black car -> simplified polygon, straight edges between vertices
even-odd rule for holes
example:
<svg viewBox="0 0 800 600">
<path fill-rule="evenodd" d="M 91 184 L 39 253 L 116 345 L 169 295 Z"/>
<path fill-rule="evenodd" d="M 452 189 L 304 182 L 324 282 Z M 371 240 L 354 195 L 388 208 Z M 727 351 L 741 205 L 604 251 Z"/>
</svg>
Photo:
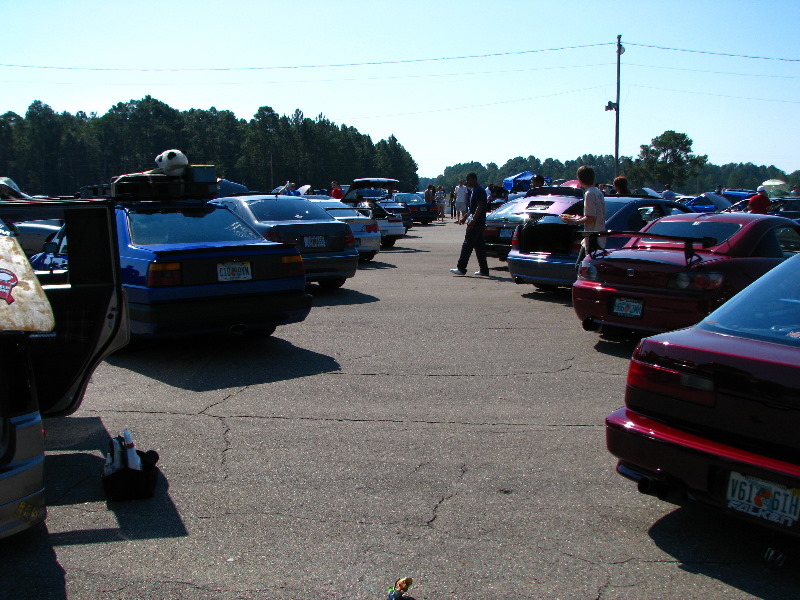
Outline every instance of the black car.
<svg viewBox="0 0 800 600">
<path fill-rule="evenodd" d="M 392 213 L 401 217 L 403 221 L 404 226 L 407 231 L 413 227 L 413 218 L 410 209 L 404 204 L 400 202 L 390 201 L 381 201 L 377 203 L 388 212 Z"/>
<path fill-rule="evenodd" d="M 411 214 L 413 221 L 425 224 L 429 224 L 438 218 L 438 209 L 435 203 L 425 201 L 424 194 L 420 193 L 398 193 L 393 196 L 393 201 L 405 204 L 408 208 Z"/>
<path fill-rule="evenodd" d="M 65 416 L 78 409 L 93 371 L 106 356 L 127 343 L 126 309 L 120 278 L 113 204 L 107 200 L 65 200 L 20 197 L 10 198 L 3 194 L 0 207 L 0 383 L 0 537 L 15 534 L 44 520 L 46 513 L 44 498 L 44 450 L 42 416 Z M 65 221 L 71 232 L 69 271 L 34 272 L 14 234 L 14 224 L 52 219 Z"/>
</svg>

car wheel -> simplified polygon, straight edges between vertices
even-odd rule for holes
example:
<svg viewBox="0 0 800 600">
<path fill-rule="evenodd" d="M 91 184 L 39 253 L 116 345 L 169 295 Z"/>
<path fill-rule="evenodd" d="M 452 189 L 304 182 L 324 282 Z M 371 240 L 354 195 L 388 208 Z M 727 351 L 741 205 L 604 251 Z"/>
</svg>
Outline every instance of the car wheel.
<svg viewBox="0 0 800 600">
<path fill-rule="evenodd" d="M 321 288 L 326 290 L 330 290 L 337 289 L 342 287 L 346 281 L 346 278 L 332 278 L 328 279 L 321 279 L 318 283 Z"/>
<path fill-rule="evenodd" d="M 394 246 L 396 241 L 396 238 L 386 238 L 381 241 L 381 247 L 386 248 L 390 248 Z"/>
<path fill-rule="evenodd" d="M 367 262 L 371 261 L 375 258 L 376 254 L 376 252 L 371 252 L 362 255 L 359 257 L 359 261 L 362 262 Z"/>
</svg>

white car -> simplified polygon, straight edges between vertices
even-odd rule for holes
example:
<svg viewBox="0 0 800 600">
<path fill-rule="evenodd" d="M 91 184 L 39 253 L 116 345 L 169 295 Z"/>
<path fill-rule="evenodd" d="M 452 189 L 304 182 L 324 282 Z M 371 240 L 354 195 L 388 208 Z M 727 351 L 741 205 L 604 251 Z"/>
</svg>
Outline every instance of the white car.
<svg viewBox="0 0 800 600">
<path fill-rule="evenodd" d="M 381 231 L 378 222 L 373 218 L 365 215 L 357 210 L 353 206 L 342 203 L 334 199 L 321 199 L 309 198 L 309 200 L 320 206 L 333 217 L 338 220 L 346 223 L 350 226 L 356 241 L 356 247 L 361 261 L 371 261 L 380 250 L 382 239 Z"/>
</svg>

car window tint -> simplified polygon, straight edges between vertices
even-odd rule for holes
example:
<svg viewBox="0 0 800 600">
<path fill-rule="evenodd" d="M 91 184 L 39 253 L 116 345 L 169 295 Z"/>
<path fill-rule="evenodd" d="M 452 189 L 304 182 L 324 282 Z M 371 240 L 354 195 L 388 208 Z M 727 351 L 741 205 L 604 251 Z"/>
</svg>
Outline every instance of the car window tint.
<svg viewBox="0 0 800 600">
<path fill-rule="evenodd" d="M 800 252 L 800 234 L 796 229 L 788 227 L 781 227 L 776 229 L 775 235 L 779 243 L 784 257 L 788 258 Z"/>
<path fill-rule="evenodd" d="M 424 201 L 424 198 L 419 195 L 415 194 L 407 193 L 401 193 L 393 195 L 393 201 L 398 202 L 404 202 L 406 203 L 419 201 L 420 202 Z"/>
<path fill-rule="evenodd" d="M 221 208 L 162 212 L 158 211 L 128 211 L 128 220 L 131 238 L 135 244 L 145 245 L 194 243 L 199 242 L 219 242 L 263 239 L 259 235 L 228 210 Z"/>
<path fill-rule="evenodd" d="M 669 236 L 699 238 L 707 237 L 714 238 L 717 244 L 723 243 L 736 233 L 742 227 L 737 223 L 733 223 L 713 221 L 666 221 L 662 220 L 654 223 L 648 231 L 650 233 Z"/>
<path fill-rule="evenodd" d="M 800 347 L 800 277 L 797 276 L 800 258 L 793 258 L 765 274 L 759 279 L 757 284 L 752 285 L 729 300 L 700 323 L 700 328 L 747 338 Z"/>
<path fill-rule="evenodd" d="M 609 219 L 620 210 L 624 207 L 629 204 L 629 202 L 616 200 L 605 199 L 605 205 L 606 219 Z M 581 212 L 576 214 L 582 214 L 582 201 L 580 204 L 581 208 Z"/>
<path fill-rule="evenodd" d="M 800 200 L 790 200 L 783 203 L 782 202 L 782 206 L 779 205 L 780 210 L 791 211 L 800 211 Z M 771 204 L 770 210 L 774 210 Z"/>
<path fill-rule="evenodd" d="M 353 208 L 328 207 L 324 209 L 332 216 L 340 218 L 361 217 L 362 215 Z"/>
<path fill-rule="evenodd" d="M 329 220 L 333 219 L 324 209 L 309 201 L 284 199 L 257 199 L 247 202 L 257 221 L 261 222 L 276 221 Z"/>
</svg>

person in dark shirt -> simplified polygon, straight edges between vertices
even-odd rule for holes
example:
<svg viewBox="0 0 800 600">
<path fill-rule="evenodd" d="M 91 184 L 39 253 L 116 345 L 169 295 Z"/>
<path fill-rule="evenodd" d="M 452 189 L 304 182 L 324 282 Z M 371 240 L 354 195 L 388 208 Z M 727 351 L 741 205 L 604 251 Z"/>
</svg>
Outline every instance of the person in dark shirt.
<svg viewBox="0 0 800 600">
<path fill-rule="evenodd" d="M 487 198 L 485 190 L 478 185 L 476 173 L 469 173 L 466 178 L 466 183 L 469 190 L 466 215 L 456 222 L 462 224 L 466 223 L 465 237 L 456 268 L 450 270 L 454 275 L 461 276 L 466 275 L 468 262 L 474 249 L 480 270 L 473 275 L 486 277 L 490 276 L 486 255 L 483 235 L 485 227 L 487 204 Z"/>
</svg>

